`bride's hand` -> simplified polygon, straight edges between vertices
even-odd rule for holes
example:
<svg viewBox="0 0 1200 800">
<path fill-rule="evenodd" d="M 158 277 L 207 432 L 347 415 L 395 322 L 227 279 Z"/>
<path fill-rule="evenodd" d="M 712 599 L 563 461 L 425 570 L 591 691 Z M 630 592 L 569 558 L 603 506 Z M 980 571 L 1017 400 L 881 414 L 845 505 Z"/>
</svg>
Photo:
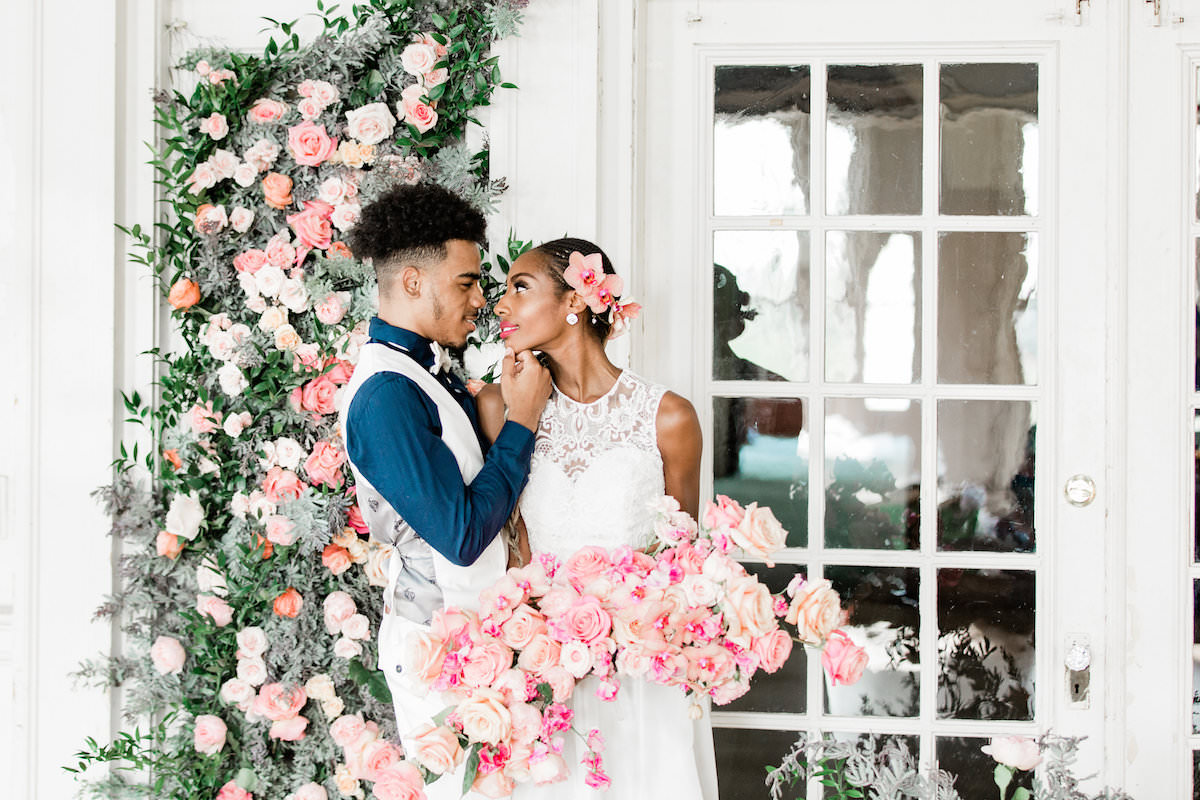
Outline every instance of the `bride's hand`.
<svg viewBox="0 0 1200 800">
<path fill-rule="evenodd" d="M 501 392 L 508 411 L 508 419 L 522 425 L 531 431 L 535 431 L 551 390 L 551 380 L 549 371 L 539 363 L 532 352 L 527 350 L 517 354 L 509 350 L 503 359 L 502 366 Z"/>
</svg>

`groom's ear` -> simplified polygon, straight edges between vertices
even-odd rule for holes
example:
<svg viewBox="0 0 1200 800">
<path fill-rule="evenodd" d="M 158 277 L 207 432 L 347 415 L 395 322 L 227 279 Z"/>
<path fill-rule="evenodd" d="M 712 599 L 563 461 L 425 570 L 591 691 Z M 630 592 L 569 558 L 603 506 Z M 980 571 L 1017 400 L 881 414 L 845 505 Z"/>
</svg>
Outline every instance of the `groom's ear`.
<svg viewBox="0 0 1200 800">
<path fill-rule="evenodd" d="M 401 268 L 396 278 L 398 286 L 403 294 L 410 299 L 418 299 L 421 295 L 421 286 L 424 275 L 422 270 L 416 266 L 410 264 Z"/>
</svg>

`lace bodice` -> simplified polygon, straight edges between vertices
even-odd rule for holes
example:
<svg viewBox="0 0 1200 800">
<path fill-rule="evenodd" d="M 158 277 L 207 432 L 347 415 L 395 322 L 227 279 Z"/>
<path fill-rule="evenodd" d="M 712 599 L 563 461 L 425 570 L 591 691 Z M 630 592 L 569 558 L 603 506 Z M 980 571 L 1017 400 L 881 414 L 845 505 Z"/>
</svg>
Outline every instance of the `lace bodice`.
<svg viewBox="0 0 1200 800">
<path fill-rule="evenodd" d="M 655 514 L 649 505 L 665 493 L 662 458 L 657 446 L 656 417 L 665 388 L 647 382 L 626 369 L 606 395 L 591 403 L 578 403 L 555 389 L 541 418 L 528 483 L 519 505 L 533 552 L 551 552 L 564 558 L 586 544 L 611 548 L 627 544 L 639 548 L 649 543 Z"/>
</svg>

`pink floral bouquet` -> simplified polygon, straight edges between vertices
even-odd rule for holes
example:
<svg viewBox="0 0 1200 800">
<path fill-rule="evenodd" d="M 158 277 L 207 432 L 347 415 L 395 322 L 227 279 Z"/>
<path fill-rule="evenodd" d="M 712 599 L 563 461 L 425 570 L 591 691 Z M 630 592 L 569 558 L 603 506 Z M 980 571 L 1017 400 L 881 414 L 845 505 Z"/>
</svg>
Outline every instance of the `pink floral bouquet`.
<svg viewBox="0 0 1200 800">
<path fill-rule="evenodd" d="M 562 736 L 572 731 L 572 711 L 566 704 L 583 678 L 594 675 L 597 697 L 614 700 L 624 679 L 650 680 L 723 705 L 745 694 L 756 671 L 775 672 L 785 663 L 795 642 L 827 649 L 824 664 L 835 684 L 856 682 L 866 664 L 866 653 L 836 627 L 843 621 L 839 597 L 827 580 L 807 581 L 799 574 L 776 596 L 729 554 L 736 548 L 765 560 L 785 546 L 786 532 L 767 507 L 745 507 L 721 495 L 703 510 L 699 525 L 669 496 L 659 501 L 654 543 L 648 549 L 583 547 L 563 562 L 549 554 L 537 554 L 530 565 L 513 569 L 480 596 L 480 613 L 449 608 L 435 615 L 429 632 L 409 635 L 402 672 L 420 688 L 441 693 L 449 707 L 438 719 L 410 735 L 409 758 L 423 769 L 427 780 L 434 780 L 468 760 L 463 787 L 495 798 L 510 794 L 517 782 L 552 783 L 567 778 Z M 600 731 L 586 734 L 587 784 L 607 788 Z M 704 713 L 697 702 L 691 713 Z"/>
</svg>

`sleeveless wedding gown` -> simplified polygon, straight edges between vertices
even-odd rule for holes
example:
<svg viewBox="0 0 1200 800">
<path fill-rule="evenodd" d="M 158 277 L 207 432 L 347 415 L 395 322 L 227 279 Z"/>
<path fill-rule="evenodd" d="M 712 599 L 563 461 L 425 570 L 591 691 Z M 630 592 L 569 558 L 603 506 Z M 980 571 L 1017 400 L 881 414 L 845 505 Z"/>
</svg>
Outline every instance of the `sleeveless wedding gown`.
<svg viewBox="0 0 1200 800">
<path fill-rule="evenodd" d="M 665 391 L 624 370 L 608 393 L 592 403 L 577 403 L 555 389 L 540 420 L 529 481 L 519 503 L 533 552 L 550 552 L 564 560 L 581 547 L 591 545 L 612 548 L 625 544 L 639 549 L 651 543 L 655 513 L 649 505 L 664 494 L 663 465 L 656 438 L 656 414 Z M 575 729 L 585 736 L 591 728 L 599 728 L 606 742 L 602 763 L 613 784 L 604 794 L 584 784 L 587 769 L 579 762 L 588 749 L 575 733 L 564 733 L 563 757 L 572 773 L 567 781 L 544 786 L 518 785 L 513 800 L 598 800 L 604 796 L 626 800 L 717 800 L 715 762 L 707 703 L 701 720 L 689 719 L 691 701 L 678 689 L 624 676 L 616 700 L 604 702 L 595 696 L 598 680 L 589 676 L 577 686 L 569 702 L 575 713 Z"/>
</svg>

